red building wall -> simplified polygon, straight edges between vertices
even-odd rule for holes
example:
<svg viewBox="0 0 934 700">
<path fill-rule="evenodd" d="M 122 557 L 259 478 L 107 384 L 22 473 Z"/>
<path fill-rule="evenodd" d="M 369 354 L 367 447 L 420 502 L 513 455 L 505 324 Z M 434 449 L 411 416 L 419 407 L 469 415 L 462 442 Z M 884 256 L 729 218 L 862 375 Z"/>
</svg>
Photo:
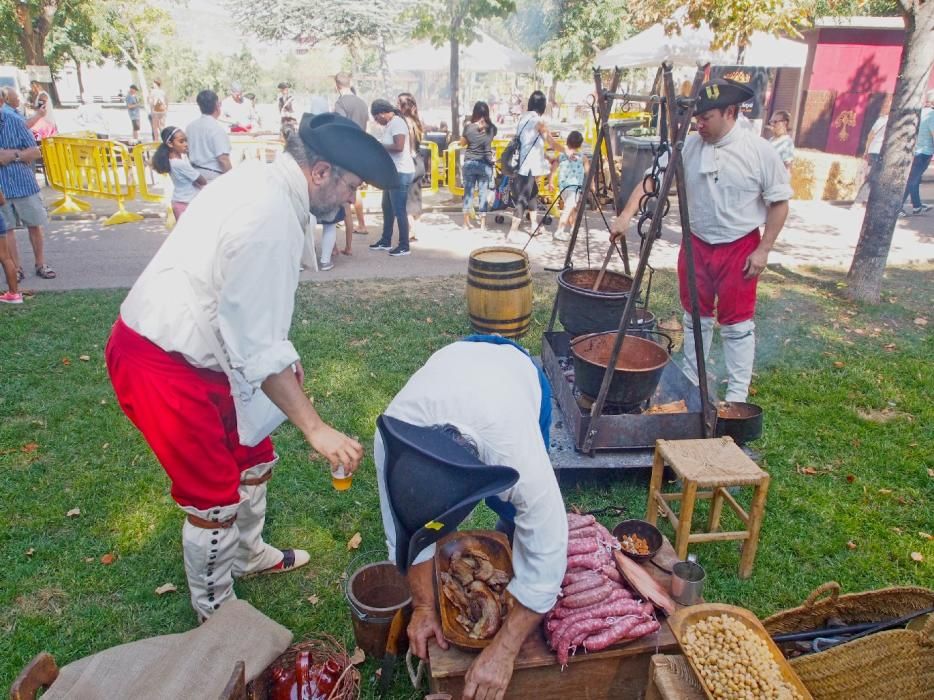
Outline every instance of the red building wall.
<svg viewBox="0 0 934 700">
<path fill-rule="evenodd" d="M 808 90 L 831 90 L 838 92 L 870 93 L 875 92 L 893 93 L 898 72 L 904 34 L 903 30 L 857 30 L 821 29 L 815 51 L 813 68 Z"/>
<path fill-rule="evenodd" d="M 866 135 L 894 91 L 901 56 L 904 31 L 899 29 L 847 29 L 823 28 L 812 40 L 813 51 L 810 75 L 807 79 L 798 141 L 800 145 L 847 155 L 861 155 L 865 147 Z M 929 79 L 929 87 L 934 89 L 934 70 Z"/>
</svg>

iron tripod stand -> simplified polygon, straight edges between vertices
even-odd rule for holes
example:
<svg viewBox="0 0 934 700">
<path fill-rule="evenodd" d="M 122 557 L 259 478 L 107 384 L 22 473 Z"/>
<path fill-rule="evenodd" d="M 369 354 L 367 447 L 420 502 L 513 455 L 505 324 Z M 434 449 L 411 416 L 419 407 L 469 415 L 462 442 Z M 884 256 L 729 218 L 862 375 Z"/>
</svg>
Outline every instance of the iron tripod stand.
<svg viewBox="0 0 934 700">
<path fill-rule="evenodd" d="M 704 78 L 706 66 L 698 68 L 688 97 L 678 96 L 675 90 L 671 63 L 666 62 L 658 69 L 652 95 L 640 95 L 617 92 L 621 77 L 620 68 L 614 70 L 609 90 L 603 90 L 599 69 L 593 71 L 599 102 L 599 119 L 594 154 L 595 164 L 605 145 L 615 206 L 619 205 L 620 185 L 612 154 L 612 146 L 608 139 L 608 122 L 614 101 L 639 102 L 658 108 L 660 137 L 670 142 L 670 156 L 661 181 L 654 189 L 655 196 L 643 200 L 643 221 L 639 228 L 642 235 L 646 219 L 651 221 L 643 239 L 635 272 L 599 391 L 590 409 L 589 427 L 579 450 L 592 455 L 600 433 L 606 400 L 624 339 L 632 317 L 655 240 L 660 236 L 663 219 L 668 210 L 668 197 L 674 184 L 679 206 L 682 241 L 686 261 L 687 283 L 690 301 L 701 408 L 696 434 L 701 437 L 712 437 L 714 430 L 715 414 L 708 390 L 691 230 L 683 172 L 682 152 L 699 90 Z M 570 267 L 585 209 L 581 206 L 577 211 L 564 262 L 565 270 Z M 560 288 L 556 295 L 546 333 L 553 331 L 558 309 Z M 584 191 L 592 191 L 597 168 L 592 166 L 587 174 Z M 659 172 L 656 161 L 655 176 Z"/>
</svg>

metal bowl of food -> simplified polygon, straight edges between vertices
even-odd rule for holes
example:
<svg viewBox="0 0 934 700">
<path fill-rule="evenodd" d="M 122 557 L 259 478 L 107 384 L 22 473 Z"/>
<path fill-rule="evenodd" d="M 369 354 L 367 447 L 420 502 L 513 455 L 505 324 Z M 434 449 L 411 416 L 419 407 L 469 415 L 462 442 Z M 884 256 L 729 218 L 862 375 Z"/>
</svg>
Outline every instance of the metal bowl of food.
<svg viewBox="0 0 934 700">
<path fill-rule="evenodd" d="M 729 436 L 738 444 L 744 444 L 755 440 L 761 437 L 763 429 L 763 411 L 761 407 L 755 404 L 740 402 L 730 402 L 724 401 L 717 404 L 716 436 Z"/>
<path fill-rule="evenodd" d="M 612 533 L 620 543 L 622 552 L 635 561 L 643 562 L 652 559 L 662 546 L 663 542 L 663 537 L 660 531 L 654 526 L 645 521 L 637 519 L 630 519 L 622 522 L 613 529 Z"/>
</svg>

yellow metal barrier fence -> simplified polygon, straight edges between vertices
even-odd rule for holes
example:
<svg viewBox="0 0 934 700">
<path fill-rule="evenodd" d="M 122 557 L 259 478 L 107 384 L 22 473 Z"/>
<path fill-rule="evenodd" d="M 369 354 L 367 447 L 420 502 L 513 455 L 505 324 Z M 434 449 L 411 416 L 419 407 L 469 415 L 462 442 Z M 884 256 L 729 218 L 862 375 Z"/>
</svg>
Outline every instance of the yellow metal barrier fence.
<svg viewBox="0 0 934 700">
<path fill-rule="evenodd" d="M 104 226 L 142 220 L 142 215 L 126 211 L 125 202 L 135 198 L 136 192 L 132 174 L 130 153 L 124 145 L 114 141 L 84 138 L 54 136 L 42 140 L 43 161 L 47 170 L 49 185 L 63 194 L 63 198 L 56 202 L 52 214 L 77 213 L 90 210 L 90 204 L 75 197 L 80 195 L 117 201 L 118 211 L 104 221 Z"/>
<path fill-rule="evenodd" d="M 428 149 L 430 154 L 430 171 L 428 174 L 430 177 L 430 188 L 433 193 L 438 193 L 441 182 L 444 182 L 444 175 L 443 168 L 444 162 L 441 157 L 438 144 L 431 141 L 426 140 L 421 143 L 421 147 Z"/>
<path fill-rule="evenodd" d="M 464 196 L 464 190 L 460 176 L 461 159 L 458 154 L 462 149 L 459 143 L 453 142 L 446 151 L 446 186 L 453 196 Z M 540 199 L 547 204 L 551 203 L 559 196 L 556 179 L 557 175 L 557 168 L 553 167 L 549 175 L 538 178 L 538 191 Z M 502 153 L 509 144 L 512 139 L 493 139 L 492 144 L 494 163 L 494 181 L 500 173 L 500 161 Z M 546 146 L 546 155 L 551 152 L 551 157 L 556 157 L 555 153 Z M 565 141 L 556 139 L 563 149 Z M 490 185 L 495 186 L 495 182 Z"/>
</svg>

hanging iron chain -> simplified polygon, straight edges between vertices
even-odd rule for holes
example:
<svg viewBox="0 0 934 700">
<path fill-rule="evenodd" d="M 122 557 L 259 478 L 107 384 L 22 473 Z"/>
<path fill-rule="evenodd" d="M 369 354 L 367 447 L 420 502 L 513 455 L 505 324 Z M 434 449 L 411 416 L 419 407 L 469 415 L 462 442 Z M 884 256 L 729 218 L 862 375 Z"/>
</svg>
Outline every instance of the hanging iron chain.
<svg viewBox="0 0 934 700">
<path fill-rule="evenodd" d="M 669 213 L 670 201 L 667 195 L 663 202 L 659 202 L 658 194 L 660 190 L 660 184 L 669 163 L 671 152 L 667 126 L 662 119 L 659 124 L 660 139 L 658 144 L 652 144 L 653 161 L 651 171 L 642 179 L 642 186 L 643 194 L 639 201 L 639 220 L 637 226 L 637 231 L 643 243 L 647 237 L 651 220 L 656 212 L 660 212 L 660 216 L 664 218 Z M 661 227 L 656 237 L 661 238 Z"/>
</svg>

